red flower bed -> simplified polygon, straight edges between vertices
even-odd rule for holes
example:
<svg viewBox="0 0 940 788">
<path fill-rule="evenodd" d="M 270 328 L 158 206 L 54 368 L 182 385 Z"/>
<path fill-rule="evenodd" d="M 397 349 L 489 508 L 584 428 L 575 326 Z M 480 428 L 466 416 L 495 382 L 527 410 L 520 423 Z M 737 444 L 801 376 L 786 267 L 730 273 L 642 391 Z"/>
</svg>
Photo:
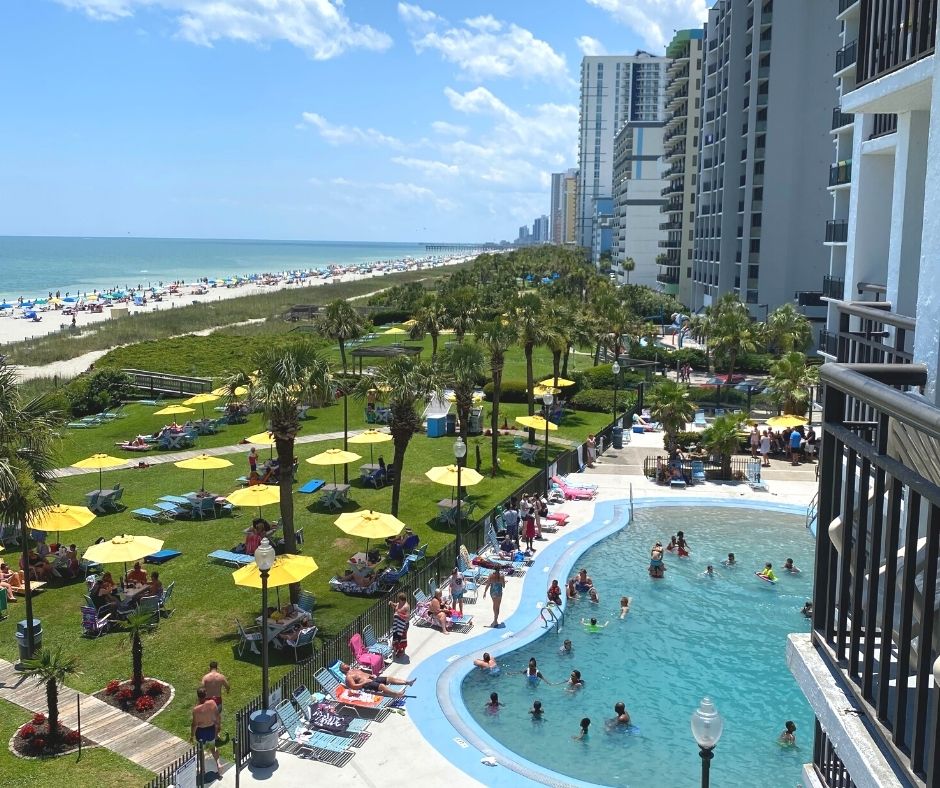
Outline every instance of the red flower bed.
<svg viewBox="0 0 940 788">
<path fill-rule="evenodd" d="M 20 729 L 18 733 L 19 737 L 24 739 L 28 739 L 34 736 L 37 731 L 35 726 L 31 724 L 24 724 Z"/>
<path fill-rule="evenodd" d="M 35 725 L 43 725 L 46 721 L 46 717 L 42 712 L 38 712 L 33 715 L 32 722 Z"/>
<path fill-rule="evenodd" d="M 81 740 L 85 746 L 92 746 L 93 742 L 80 736 L 79 731 L 73 731 L 65 727 L 60 723 L 58 727 L 58 736 L 52 736 L 46 716 L 40 712 L 33 716 L 33 722 L 22 725 L 12 741 L 12 747 L 16 754 L 25 757 L 52 757 L 66 753 L 78 745 Z"/>
<path fill-rule="evenodd" d="M 105 693 L 109 695 L 114 695 L 119 689 L 122 683 L 118 680 L 113 680 L 108 682 L 105 689 Z"/>
<path fill-rule="evenodd" d="M 152 717 L 170 701 L 171 695 L 171 689 L 168 685 L 156 680 L 146 680 L 141 687 L 142 693 L 140 697 L 134 698 L 133 682 L 129 681 L 111 680 L 104 689 L 95 694 L 95 697 L 142 720 L 147 720 Z"/>
<path fill-rule="evenodd" d="M 150 711 L 154 709 L 155 704 L 153 698 L 148 695 L 143 695 L 137 699 L 134 705 L 136 711 L 141 712 Z"/>
</svg>

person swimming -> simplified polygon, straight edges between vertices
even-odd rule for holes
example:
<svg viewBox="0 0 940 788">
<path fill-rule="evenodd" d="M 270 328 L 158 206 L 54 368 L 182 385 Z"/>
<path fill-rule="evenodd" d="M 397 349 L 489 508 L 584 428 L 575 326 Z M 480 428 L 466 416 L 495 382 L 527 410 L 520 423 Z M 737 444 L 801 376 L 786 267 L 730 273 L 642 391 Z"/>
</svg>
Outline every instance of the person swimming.
<svg viewBox="0 0 940 788">
<path fill-rule="evenodd" d="M 570 675 L 567 683 L 568 689 L 573 690 L 584 688 L 584 683 L 579 670 L 573 670 Z"/>
<path fill-rule="evenodd" d="M 496 660 L 488 652 L 484 652 L 482 658 L 474 660 L 473 664 L 478 667 L 492 675 L 497 677 L 500 673 L 500 669 Z"/>
<path fill-rule="evenodd" d="M 587 574 L 587 570 L 585 568 L 581 568 L 575 580 L 575 587 L 580 592 L 588 592 L 593 585 L 593 579 Z"/>
<path fill-rule="evenodd" d="M 778 737 L 778 743 L 785 746 L 796 746 L 796 737 L 795 735 L 797 727 L 793 721 L 788 720 L 785 724 L 785 729 Z"/>
<path fill-rule="evenodd" d="M 677 538 L 674 534 L 670 539 L 670 543 L 665 547 L 666 551 L 671 552 L 675 552 L 678 547 Z M 655 545 L 662 546 L 658 541 Z"/>
<path fill-rule="evenodd" d="M 777 582 L 777 577 L 773 571 L 772 564 L 768 562 L 763 570 L 757 573 L 758 576 L 772 582 Z"/>
<path fill-rule="evenodd" d="M 572 600 L 577 599 L 578 595 L 575 578 L 570 578 L 566 586 L 566 595 L 567 599 Z"/>
<path fill-rule="evenodd" d="M 811 619 L 813 615 L 813 601 L 807 600 L 801 610 L 801 614 L 807 619 Z"/>
<path fill-rule="evenodd" d="M 651 551 L 650 556 L 649 573 L 652 578 L 661 578 L 664 576 L 665 568 L 663 561 L 663 549 L 660 542 L 656 542 Z"/>
<path fill-rule="evenodd" d="M 684 536 L 684 531 L 678 531 L 676 536 L 677 548 L 677 553 L 679 557 L 688 557 L 690 554 L 690 548 Z"/>
<path fill-rule="evenodd" d="M 616 717 L 613 719 L 613 723 L 617 725 L 631 725 L 631 718 L 625 707 L 625 703 L 621 701 L 616 703 L 614 708 Z"/>
<path fill-rule="evenodd" d="M 713 578 L 718 576 L 714 569 L 713 565 L 707 565 L 705 570 L 701 576 Z"/>
<path fill-rule="evenodd" d="M 587 738 L 589 734 L 589 727 L 591 723 L 591 719 L 586 717 L 581 720 L 580 725 L 580 730 L 578 734 L 572 737 L 577 740 L 583 740 Z"/>
<path fill-rule="evenodd" d="M 581 621 L 582 625 L 586 626 L 586 631 L 590 633 L 596 633 L 608 626 L 609 622 L 605 622 L 604 624 L 599 624 L 596 618 L 593 617 L 588 620 L 583 618 Z"/>
<path fill-rule="evenodd" d="M 533 721 L 540 721 L 544 719 L 544 713 L 541 701 L 537 700 L 533 702 L 532 710 L 531 708 L 529 712 L 531 716 Z"/>
<path fill-rule="evenodd" d="M 529 662 L 526 668 L 523 672 L 525 674 L 527 683 L 533 687 L 538 686 L 539 682 L 543 681 L 549 684 L 551 683 L 544 676 L 538 668 L 537 663 L 535 658 L 530 658 Z"/>
<path fill-rule="evenodd" d="M 485 706 L 485 710 L 489 713 L 494 714 L 498 712 L 500 708 L 506 705 L 499 701 L 498 692 L 491 692 L 489 702 Z"/>
<path fill-rule="evenodd" d="M 726 560 L 722 561 L 723 565 L 727 567 L 733 567 L 737 565 L 737 564 L 734 552 L 729 552 Z"/>
<path fill-rule="evenodd" d="M 784 565 L 783 569 L 791 574 L 798 574 L 801 570 L 795 566 L 794 562 L 792 558 L 787 558 Z"/>
<path fill-rule="evenodd" d="M 591 587 L 589 591 L 589 601 L 596 604 L 599 603 L 599 598 L 595 587 Z"/>
<path fill-rule="evenodd" d="M 630 610 L 631 599 L 626 596 L 622 596 L 620 602 L 620 618 L 623 619 L 626 617 Z"/>
<path fill-rule="evenodd" d="M 573 655 L 573 647 L 571 639 L 566 639 L 561 646 L 558 651 L 559 655 Z"/>
</svg>

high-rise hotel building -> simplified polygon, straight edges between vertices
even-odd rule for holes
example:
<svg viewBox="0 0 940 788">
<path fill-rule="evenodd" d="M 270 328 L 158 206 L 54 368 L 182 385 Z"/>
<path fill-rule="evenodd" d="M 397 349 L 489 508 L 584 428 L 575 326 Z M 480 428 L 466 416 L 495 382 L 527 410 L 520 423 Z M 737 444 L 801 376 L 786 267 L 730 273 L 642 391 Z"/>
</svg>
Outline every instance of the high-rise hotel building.
<svg viewBox="0 0 940 788">
<path fill-rule="evenodd" d="M 756 316 L 794 299 L 795 293 L 818 279 L 820 269 L 827 265 L 822 246 L 825 229 L 819 218 L 831 212 L 827 171 L 833 155 L 828 121 L 836 94 L 831 78 L 832 42 L 838 28 L 833 14 L 839 0 L 720 0 L 711 8 L 706 26 L 702 118 L 692 269 L 691 308 L 705 307 L 727 291 L 738 294 Z"/>
<path fill-rule="evenodd" d="M 662 122 L 664 118 L 665 71 L 668 59 L 639 51 L 633 56 L 587 56 L 582 59 L 581 70 L 579 158 L 579 173 L 576 212 L 576 241 L 579 246 L 591 248 L 594 235 L 592 224 L 595 212 L 594 201 L 612 198 L 614 137 L 626 122 Z"/>
</svg>

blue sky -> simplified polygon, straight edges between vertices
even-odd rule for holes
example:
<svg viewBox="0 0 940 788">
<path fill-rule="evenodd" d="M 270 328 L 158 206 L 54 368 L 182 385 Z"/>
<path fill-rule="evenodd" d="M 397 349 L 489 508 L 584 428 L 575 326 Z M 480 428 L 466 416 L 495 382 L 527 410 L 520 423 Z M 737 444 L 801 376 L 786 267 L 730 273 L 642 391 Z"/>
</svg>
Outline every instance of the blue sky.
<svg viewBox="0 0 940 788">
<path fill-rule="evenodd" d="M 0 234 L 362 240 L 471 240 L 515 238 L 518 226 L 549 210 L 548 174 L 577 164 L 578 66 L 583 54 L 622 53 L 644 48 L 659 54 L 675 29 L 697 24 L 704 16 L 705 0 L 304 0 L 4 0 L 0 7 Z"/>
</svg>

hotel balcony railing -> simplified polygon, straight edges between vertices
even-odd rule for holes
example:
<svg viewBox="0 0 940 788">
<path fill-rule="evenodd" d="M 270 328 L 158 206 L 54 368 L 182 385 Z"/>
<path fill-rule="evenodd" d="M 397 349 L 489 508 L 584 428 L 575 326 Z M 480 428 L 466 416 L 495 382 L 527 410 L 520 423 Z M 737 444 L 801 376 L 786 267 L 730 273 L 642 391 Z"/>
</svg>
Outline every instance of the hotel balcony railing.
<svg viewBox="0 0 940 788">
<path fill-rule="evenodd" d="M 671 238 L 659 241 L 658 244 L 659 248 L 668 249 L 680 248 L 682 243 L 681 238 Z"/>
<path fill-rule="evenodd" d="M 675 285 L 679 283 L 679 275 L 677 269 L 668 269 L 665 271 L 657 274 L 656 281 L 663 284 L 668 284 Z"/>
<path fill-rule="evenodd" d="M 837 335 L 825 329 L 820 329 L 818 344 L 820 350 L 830 356 L 835 357 L 838 351 L 838 339 Z"/>
<path fill-rule="evenodd" d="M 844 220 L 828 220 L 826 223 L 825 238 L 825 242 L 830 243 L 843 243 L 847 242 L 848 230 L 848 222 Z"/>
<path fill-rule="evenodd" d="M 815 723 L 815 739 L 813 751 L 813 765 L 818 779 L 828 788 L 857 788 L 855 783 L 851 778 L 844 764 L 837 754 L 817 719 Z"/>
<path fill-rule="evenodd" d="M 891 303 L 884 301 L 842 301 L 834 305 L 838 315 L 838 346 L 836 356 L 839 363 L 858 364 L 868 363 L 883 364 L 900 364 L 911 363 L 915 323 L 914 319 L 890 311 Z"/>
<path fill-rule="evenodd" d="M 849 8 L 859 2 L 859 0 L 839 0 L 839 9 L 838 13 L 841 14 Z"/>
<path fill-rule="evenodd" d="M 835 61 L 835 73 L 840 72 L 856 63 L 857 55 L 857 42 L 853 41 L 837 51 Z"/>
<path fill-rule="evenodd" d="M 836 186 L 846 184 L 851 182 L 852 164 L 852 160 L 850 159 L 830 165 L 830 169 L 829 186 Z"/>
<path fill-rule="evenodd" d="M 664 231 L 673 230 L 681 230 L 683 226 L 682 220 L 678 221 L 671 221 L 666 223 L 662 223 L 659 225 L 659 229 Z"/>
<path fill-rule="evenodd" d="M 842 112 L 840 107 L 833 108 L 831 131 L 854 123 L 854 115 Z"/>
<path fill-rule="evenodd" d="M 823 279 L 822 296 L 828 298 L 842 300 L 844 296 L 844 279 L 826 275 Z"/>
<path fill-rule="evenodd" d="M 934 52 L 937 22 L 937 0 L 864 0 L 859 23 L 859 50 L 856 78 L 859 85 L 881 77 L 929 55 Z"/>
<path fill-rule="evenodd" d="M 874 115 L 872 132 L 869 139 L 873 139 L 879 137 L 896 132 L 898 119 L 896 114 L 892 113 L 880 113 Z"/>
<path fill-rule="evenodd" d="M 819 369 L 823 391 L 822 442 L 818 495 L 818 517 L 811 640 L 820 659 L 839 682 L 854 709 L 861 714 L 880 752 L 898 774 L 898 784 L 937 786 L 940 782 L 939 701 L 931 670 L 940 650 L 940 624 L 937 620 L 940 549 L 940 470 L 932 460 L 940 449 L 940 410 L 916 394 L 927 383 L 927 367 L 913 364 L 828 364 Z M 814 751 L 827 745 L 818 730 Z M 845 785 L 845 781 L 826 781 L 827 785 Z"/>
</svg>

